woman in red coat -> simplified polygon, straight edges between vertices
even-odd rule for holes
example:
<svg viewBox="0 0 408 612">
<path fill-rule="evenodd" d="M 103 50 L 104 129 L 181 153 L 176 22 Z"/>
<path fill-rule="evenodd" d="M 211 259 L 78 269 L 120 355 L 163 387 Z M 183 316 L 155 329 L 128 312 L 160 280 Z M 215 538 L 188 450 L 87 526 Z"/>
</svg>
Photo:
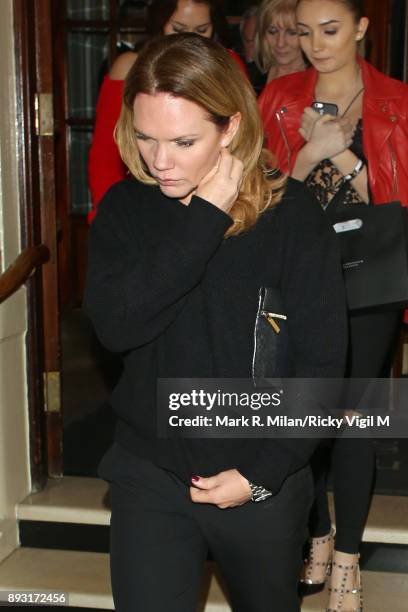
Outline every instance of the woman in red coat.
<svg viewBox="0 0 408 612">
<path fill-rule="evenodd" d="M 312 67 L 305 71 L 283 77 L 270 83 L 261 94 L 259 103 L 269 149 L 276 155 L 280 170 L 305 183 L 328 212 L 340 203 L 377 204 L 397 200 L 408 206 L 408 171 L 406 160 L 408 145 L 408 86 L 382 74 L 361 58 L 358 49 L 368 26 L 368 20 L 363 16 L 361 0 L 299 0 L 296 13 L 298 32 L 302 48 Z M 325 488 L 325 472 L 320 461 L 316 460 L 317 487 L 316 500 L 311 519 L 311 551 L 302 579 L 305 591 L 311 592 L 321 588 L 332 569 L 329 610 L 358 612 L 362 608 L 358 561 L 358 553 L 370 500 L 375 461 L 374 449 L 370 439 L 349 439 L 342 437 L 334 441 L 331 452 L 337 532 L 335 543 L 328 510 Z M 401 312 L 350 314 L 350 349 L 347 375 L 353 378 L 375 378 L 387 372 L 401 320 Z M 344 408 L 351 412 L 357 410 L 364 388 L 345 395 Z M 337 116 L 326 114 L 321 115 L 311 107 L 315 101 L 337 106 Z"/>
<path fill-rule="evenodd" d="M 126 177 L 127 169 L 120 156 L 113 134 L 121 109 L 124 81 L 137 56 L 136 52 L 125 52 L 118 57 L 102 84 L 96 110 L 96 117 L 93 138 L 89 153 L 88 166 L 88 179 L 93 209 L 88 216 L 88 222 L 93 221 L 97 205 L 110 186 Z M 227 23 L 218 0 L 153 0 L 148 7 L 147 20 L 147 33 L 151 36 L 163 33 L 168 34 L 184 32 L 194 32 L 208 38 L 213 38 L 226 45 Z M 242 61 L 234 51 L 229 51 L 246 75 L 246 69 Z"/>
<path fill-rule="evenodd" d="M 328 117 L 322 118 L 310 108 L 314 100 L 337 103 L 340 117 L 345 117 L 356 128 L 358 119 L 362 119 L 369 128 L 362 130 L 362 144 L 367 163 L 361 174 L 368 183 L 373 204 L 394 200 L 400 200 L 404 205 L 408 205 L 408 168 L 406 162 L 406 149 L 408 140 L 408 85 L 387 77 L 357 55 L 355 43 L 351 50 L 354 61 L 345 69 L 341 66 L 333 74 L 329 59 L 325 59 L 321 51 L 322 58 L 313 52 L 311 40 L 306 28 L 300 27 L 300 38 L 302 46 L 312 65 L 310 69 L 284 77 L 266 86 L 260 97 L 259 102 L 269 147 L 278 158 L 280 169 L 303 181 L 316 164 L 322 160 L 317 158 L 328 151 L 315 151 L 316 137 L 310 143 L 305 140 L 306 133 L 299 129 L 302 123 L 308 128 L 316 121 L 316 127 L 326 124 L 320 143 L 329 141 L 334 131 L 340 139 L 345 132 L 339 130 L 339 122 L 327 122 Z M 335 164 L 341 174 L 347 175 L 357 162 L 357 158 L 347 147 L 347 141 L 340 141 L 342 151 L 335 156 Z M 313 0 L 305 0 L 304 8 L 312 7 Z M 354 95 L 358 95 L 352 106 L 344 113 Z M 323 5 L 317 2 L 316 7 L 320 11 Z M 359 33 L 357 41 L 363 39 L 363 33 Z M 335 1 L 327 4 L 340 4 Z M 350 184 L 356 185 L 356 179 Z"/>
</svg>

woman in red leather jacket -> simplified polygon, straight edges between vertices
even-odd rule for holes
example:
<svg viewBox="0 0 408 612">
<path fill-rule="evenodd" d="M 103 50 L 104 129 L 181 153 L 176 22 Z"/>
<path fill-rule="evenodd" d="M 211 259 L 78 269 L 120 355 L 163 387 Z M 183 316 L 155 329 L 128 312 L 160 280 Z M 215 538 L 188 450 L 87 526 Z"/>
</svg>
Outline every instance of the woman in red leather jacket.
<svg viewBox="0 0 408 612">
<path fill-rule="evenodd" d="M 408 168 L 406 162 L 408 147 L 408 86 L 379 72 L 359 56 L 359 47 L 368 26 L 368 19 L 363 16 L 361 0 L 299 0 L 296 11 L 297 25 L 301 46 L 311 65 L 310 69 L 280 78 L 268 84 L 260 96 L 259 103 L 269 149 L 276 155 L 281 170 L 306 183 L 324 209 L 332 209 L 341 203 L 377 204 L 397 200 L 408 206 Z M 328 611 L 362 611 L 361 586 L 358 564 L 358 552 L 370 500 L 375 464 L 374 447 L 369 439 L 349 439 L 342 437 L 334 441 L 331 451 L 337 536 L 330 523 L 325 486 L 326 469 L 321 458 L 315 457 L 316 499 L 310 522 L 311 537 L 311 551 L 302 576 L 303 589 L 306 594 L 321 589 L 331 568 L 331 587 Z M 401 312 L 373 313 L 366 314 L 350 314 L 350 345 L 347 375 L 353 378 L 373 378 L 383 375 L 389 369 L 394 344 L 401 322 Z M 312 108 L 314 101 L 337 105 L 337 116 L 321 115 Z M 364 389 L 345 395 L 345 411 L 356 411 Z"/>
<path fill-rule="evenodd" d="M 365 90 L 361 93 L 360 108 L 355 102 L 353 114 L 347 113 L 348 118 L 353 119 L 353 115 L 359 114 L 368 128 L 362 131 L 363 137 L 363 149 L 367 162 L 368 182 L 373 205 L 397 199 L 408 206 L 408 167 L 406 163 L 406 155 L 408 139 L 408 88 L 406 84 L 386 76 L 356 54 L 354 65 L 354 73 L 359 75 L 358 84 L 355 77 L 349 84 L 345 78 L 344 100 L 346 104 L 353 93 L 352 88 L 356 82 L 356 94 L 363 85 Z M 296 175 L 294 168 L 299 153 L 305 146 L 306 142 L 299 129 L 304 111 L 310 108 L 314 100 L 322 97 L 321 92 L 327 101 L 336 97 L 322 89 L 323 62 L 309 54 L 312 68 L 282 78 L 266 87 L 260 96 L 259 103 L 264 123 L 268 146 L 278 158 L 280 169 L 302 180 L 302 174 Z M 301 43 L 307 55 L 305 38 L 301 36 Z M 351 169 L 354 159 L 350 158 L 351 163 L 345 169 L 345 174 Z"/>
<path fill-rule="evenodd" d="M 97 206 L 102 197 L 111 186 L 126 177 L 127 169 L 120 156 L 113 134 L 121 110 L 124 80 L 138 55 L 130 51 L 119 55 L 102 84 L 96 110 L 96 118 L 93 138 L 89 153 L 88 166 L 88 178 L 93 210 L 88 214 L 88 222 L 92 221 L 95 215 Z M 218 0 L 153 0 L 149 5 L 147 11 L 147 32 L 150 37 L 161 33 L 168 34 L 191 31 L 206 37 L 214 38 L 225 45 L 228 27 L 225 16 Z M 246 75 L 246 68 L 239 56 L 233 50 L 229 51 Z"/>
</svg>

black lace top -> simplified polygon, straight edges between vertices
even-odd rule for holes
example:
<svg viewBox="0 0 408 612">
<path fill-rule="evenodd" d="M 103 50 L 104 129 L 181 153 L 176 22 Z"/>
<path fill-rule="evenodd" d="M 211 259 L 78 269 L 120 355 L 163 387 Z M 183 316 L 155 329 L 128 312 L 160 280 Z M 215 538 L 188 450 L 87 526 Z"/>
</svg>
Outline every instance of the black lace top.
<svg viewBox="0 0 408 612">
<path fill-rule="evenodd" d="M 353 186 L 350 181 L 343 182 L 343 175 L 329 159 L 325 159 L 320 162 L 306 178 L 305 183 L 320 203 L 323 209 L 326 209 L 330 203 L 330 208 L 336 208 L 340 205 L 365 203 Z M 366 162 L 363 151 L 362 124 L 361 118 L 357 124 L 352 144 L 349 149 L 360 159 Z"/>
</svg>

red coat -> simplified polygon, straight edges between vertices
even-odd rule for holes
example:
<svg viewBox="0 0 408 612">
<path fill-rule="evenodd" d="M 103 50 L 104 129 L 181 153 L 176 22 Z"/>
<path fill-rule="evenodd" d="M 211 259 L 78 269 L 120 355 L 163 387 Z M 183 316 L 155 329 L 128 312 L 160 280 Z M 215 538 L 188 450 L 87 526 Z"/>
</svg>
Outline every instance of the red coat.
<svg viewBox="0 0 408 612">
<path fill-rule="evenodd" d="M 363 100 L 363 148 L 368 164 L 368 178 L 372 197 L 375 204 L 398 200 L 408 206 L 408 85 L 388 77 L 378 71 L 365 61 L 361 59 L 362 75 L 365 88 Z M 265 128 L 268 148 L 276 155 L 280 169 L 285 172 L 292 171 L 298 152 L 305 143 L 298 131 L 303 110 L 312 105 L 317 78 L 317 72 L 313 67 L 307 70 L 273 80 L 264 89 L 259 99 L 259 105 Z"/>
<path fill-rule="evenodd" d="M 126 177 L 127 169 L 120 156 L 119 151 L 113 137 L 114 129 L 120 113 L 124 84 L 124 80 L 114 80 L 106 76 L 103 82 L 98 99 L 96 110 L 96 117 L 92 143 L 90 148 L 88 160 L 88 180 L 92 203 L 92 210 L 88 215 L 88 222 L 92 221 L 96 213 L 98 203 L 109 188 L 115 183 Z M 233 51 L 228 49 L 229 53 L 237 62 L 244 74 L 248 77 L 245 65 L 239 56 Z"/>
</svg>

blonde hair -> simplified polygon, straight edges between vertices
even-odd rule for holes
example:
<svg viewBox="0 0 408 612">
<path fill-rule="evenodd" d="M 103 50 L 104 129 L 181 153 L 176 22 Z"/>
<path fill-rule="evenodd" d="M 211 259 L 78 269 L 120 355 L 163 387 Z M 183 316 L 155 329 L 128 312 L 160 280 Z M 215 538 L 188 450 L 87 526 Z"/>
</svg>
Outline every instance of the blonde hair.
<svg viewBox="0 0 408 612">
<path fill-rule="evenodd" d="M 257 21 L 254 48 L 254 60 L 262 73 L 267 73 L 276 62 L 265 36 L 267 29 L 269 28 L 274 17 L 278 15 L 287 18 L 293 18 L 294 23 L 296 23 L 295 14 L 295 10 L 299 0 L 264 0 L 259 8 L 257 15 Z"/>
<path fill-rule="evenodd" d="M 227 232 L 226 236 L 236 235 L 254 225 L 260 214 L 280 201 L 286 182 L 286 177 L 270 178 L 267 172 L 274 168 L 271 154 L 263 148 L 264 135 L 255 95 L 249 82 L 243 75 L 237 63 L 220 44 L 195 34 L 183 33 L 153 39 L 143 48 L 126 78 L 122 108 L 115 132 L 115 136 L 122 159 L 134 176 L 145 184 L 156 185 L 157 181 L 151 176 L 139 152 L 134 127 L 134 102 L 138 93 L 153 95 L 159 92 L 169 93 L 196 103 L 208 113 L 208 118 L 222 131 L 228 126 L 230 117 L 237 113 L 241 113 L 241 121 L 229 147 L 230 152 L 244 163 L 243 179 L 239 195 L 229 214 L 234 222 Z"/>
</svg>

